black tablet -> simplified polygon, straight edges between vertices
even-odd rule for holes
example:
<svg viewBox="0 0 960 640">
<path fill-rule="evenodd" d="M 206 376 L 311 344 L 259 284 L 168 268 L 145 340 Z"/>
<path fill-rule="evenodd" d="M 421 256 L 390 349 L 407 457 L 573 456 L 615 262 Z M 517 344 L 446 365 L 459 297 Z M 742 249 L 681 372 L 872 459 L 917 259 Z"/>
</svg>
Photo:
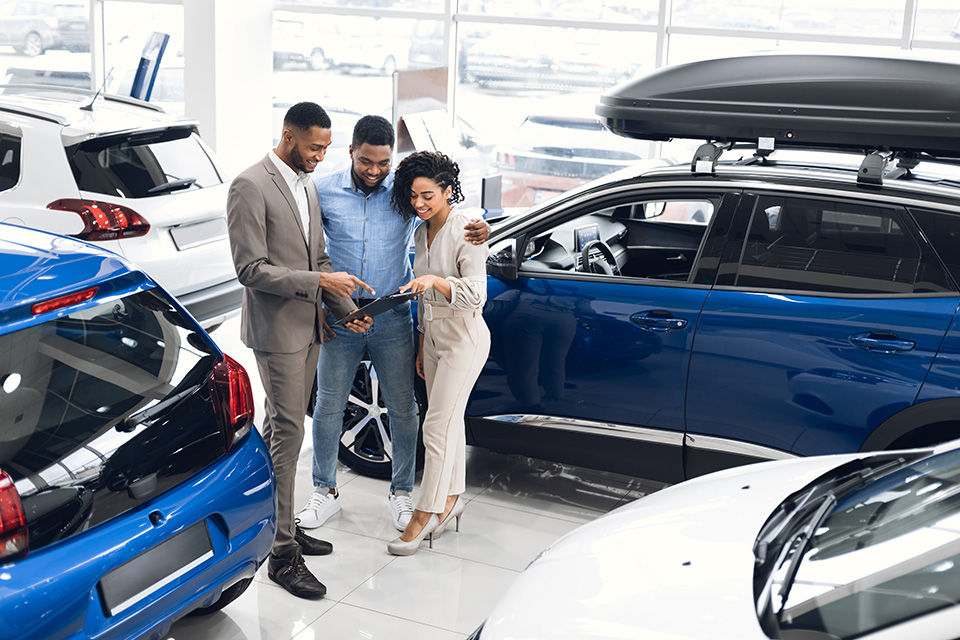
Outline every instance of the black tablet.
<svg viewBox="0 0 960 640">
<path fill-rule="evenodd" d="M 398 293 L 385 296 L 379 298 L 337 320 L 335 324 L 343 326 L 348 322 L 367 316 L 373 317 L 416 297 L 420 292 L 410 292 L 406 293 Z"/>
</svg>

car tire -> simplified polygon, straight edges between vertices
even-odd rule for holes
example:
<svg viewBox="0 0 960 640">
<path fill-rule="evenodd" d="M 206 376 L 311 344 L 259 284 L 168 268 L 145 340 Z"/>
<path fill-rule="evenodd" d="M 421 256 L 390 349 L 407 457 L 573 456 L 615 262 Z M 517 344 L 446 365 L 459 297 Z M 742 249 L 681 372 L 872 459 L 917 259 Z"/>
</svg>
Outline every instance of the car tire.
<svg viewBox="0 0 960 640">
<path fill-rule="evenodd" d="M 325 69 L 330 65 L 322 49 L 313 49 L 308 60 L 308 66 L 313 70 L 321 70 Z"/>
<path fill-rule="evenodd" d="M 34 57 L 43 54 L 44 52 L 43 42 L 41 36 L 36 32 L 29 32 L 25 38 L 22 50 L 24 55 L 30 57 Z"/>
<path fill-rule="evenodd" d="M 381 73 L 384 75 L 392 75 L 397 69 L 397 65 L 396 60 L 393 55 L 388 55 L 383 64 L 381 68 Z"/>
<path fill-rule="evenodd" d="M 220 610 L 235 600 L 246 591 L 252 582 L 254 578 L 246 578 L 232 585 L 223 591 L 219 599 L 209 606 L 198 608 L 193 610 L 190 615 L 196 615 L 200 616 L 210 614 Z"/>
<path fill-rule="evenodd" d="M 363 360 L 357 369 L 344 415 L 338 452 L 338 458 L 344 465 L 361 475 L 381 479 L 388 479 L 392 477 L 391 449 L 389 420 L 383 400 L 376 371 L 369 360 Z M 426 412 L 426 393 L 421 380 L 417 379 L 415 386 L 415 403 L 420 427 Z M 418 427 L 416 468 L 422 468 L 424 451 L 421 432 Z M 307 415 L 312 415 L 316 396 L 316 381 L 313 394 L 307 410 Z"/>
</svg>

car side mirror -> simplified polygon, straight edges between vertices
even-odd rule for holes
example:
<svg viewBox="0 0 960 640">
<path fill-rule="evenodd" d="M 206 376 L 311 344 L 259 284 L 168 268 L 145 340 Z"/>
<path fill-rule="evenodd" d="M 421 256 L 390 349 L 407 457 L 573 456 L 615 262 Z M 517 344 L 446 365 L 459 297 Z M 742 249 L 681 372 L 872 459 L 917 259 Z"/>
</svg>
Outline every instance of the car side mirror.
<svg viewBox="0 0 960 640">
<path fill-rule="evenodd" d="M 487 260 L 486 265 L 488 275 L 492 276 L 501 280 L 509 281 L 516 280 L 518 276 L 518 270 L 516 244 L 516 239 L 510 238 L 499 242 L 494 245 Z"/>
</svg>

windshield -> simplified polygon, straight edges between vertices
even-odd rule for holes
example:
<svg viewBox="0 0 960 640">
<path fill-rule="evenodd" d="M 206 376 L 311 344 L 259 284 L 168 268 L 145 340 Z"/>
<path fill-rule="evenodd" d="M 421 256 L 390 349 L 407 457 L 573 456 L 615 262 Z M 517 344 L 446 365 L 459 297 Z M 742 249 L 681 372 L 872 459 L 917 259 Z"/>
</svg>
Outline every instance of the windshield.
<svg viewBox="0 0 960 640">
<path fill-rule="evenodd" d="M 819 525 L 807 546 L 798 548 L 793 582 L 782 564 L 777 570 L 784 575 L 774 578 L 775 588 L 790 590 L 779 616 L 779 630 L 805 630 L 822 632 L 841 639 L 853 638 L 956 604 L 960 598 L 960 451 L 950 451 L 899 469 L 841 497 Z"/>
</svg>

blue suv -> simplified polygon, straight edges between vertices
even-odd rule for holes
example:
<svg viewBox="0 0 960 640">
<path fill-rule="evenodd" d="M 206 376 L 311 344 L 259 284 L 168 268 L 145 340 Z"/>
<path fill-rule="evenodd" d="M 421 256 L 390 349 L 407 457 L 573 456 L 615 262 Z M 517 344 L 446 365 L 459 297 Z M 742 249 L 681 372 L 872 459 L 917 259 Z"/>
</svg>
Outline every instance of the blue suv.
<svg viewBox="0 0 960 640">
<path fill-rule="evenodd" d="M 0 639 L 165 637 L 172 622 L 191 611 L 215 611 L 241 595 L 270 551 L 276 528 L 275 482 L 268 450 L 253 426 L 253 401 L 249 379 L 241 366 L 221 352 L 191 316 L 146 275 L 115 254 L 72 239 L 0 223 L 0 621 Z"/>
<path fill-rule="evenodd" d="M 956 66 L 916 61 L 806 56 L 771 56 L 693 63 L 622 85 L 603 98 L 598 112 L 615 132 L 634 137 L 707 139 L 690 165 L 641 163 L 493 225 L 485 317 L 492 334 L 492 352 L 468 404 L 468 443 L 671 482 L 723 468 L 760 460 L 923 445 L 960 437 L 960 220 L 960 116 Z M 378 461 L 376 434 L 356 438 L 353 431 L 340 454 L 352 466 Z M 369 402 L 360 372 L 354 398 Z M 358 403 L 348 422 L 364 412 Z"/>
</svg>

